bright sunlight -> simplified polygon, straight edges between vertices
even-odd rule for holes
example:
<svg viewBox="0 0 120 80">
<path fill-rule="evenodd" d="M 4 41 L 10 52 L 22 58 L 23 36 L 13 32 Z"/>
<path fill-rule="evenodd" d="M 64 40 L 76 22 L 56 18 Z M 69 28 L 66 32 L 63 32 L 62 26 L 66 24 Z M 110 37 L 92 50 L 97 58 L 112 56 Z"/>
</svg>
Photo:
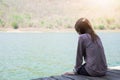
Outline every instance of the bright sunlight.
<svg viewBox="0 0 120 80">
<path fill-rule="evenodd" d="M 95 6 L 96 7 L 98 7 L 102 9 L 109 9 L 113 7 L 114 7 L 114 0 L 91 0 L 91 4 Z"/>
</svg>

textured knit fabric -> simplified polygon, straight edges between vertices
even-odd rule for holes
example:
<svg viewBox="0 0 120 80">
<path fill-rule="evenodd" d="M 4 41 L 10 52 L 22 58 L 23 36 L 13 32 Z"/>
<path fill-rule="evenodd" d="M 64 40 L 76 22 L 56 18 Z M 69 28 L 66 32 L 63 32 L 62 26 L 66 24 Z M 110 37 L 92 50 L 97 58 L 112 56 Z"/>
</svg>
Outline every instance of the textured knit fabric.
<svg viewBox="0 0 120 80">
<path fill-rule="evenodd" d="M 85 67 L 86 63 L 84 64 L 79 68 L 78 67 L 78 71 L 75 73 L 78 74 L 88 76 L 90 76 L 88 72 L 86 71 Z"/>
<path fill-rule="evenodd" d="M 86 71 L 90 74 L 88 75 L 95 76 L 101 76 L 105 75 L 105 74 L 107 70 L 107 65 L 105 56 L 104 51 L 104 49 L 101 41 L 99 37 L 96 39 L 97 40 L 93 42 L 90 35 L 87 33 L 85 34 L 81 34 L 79 37 L 77 51 L 76 61 L 75 70 L 77 71 L 79 67 L 80 69 L 81 65 L 82 67 L 83 61 L 84 60 L 86 64 L 85 67 Z"/>
</svg>

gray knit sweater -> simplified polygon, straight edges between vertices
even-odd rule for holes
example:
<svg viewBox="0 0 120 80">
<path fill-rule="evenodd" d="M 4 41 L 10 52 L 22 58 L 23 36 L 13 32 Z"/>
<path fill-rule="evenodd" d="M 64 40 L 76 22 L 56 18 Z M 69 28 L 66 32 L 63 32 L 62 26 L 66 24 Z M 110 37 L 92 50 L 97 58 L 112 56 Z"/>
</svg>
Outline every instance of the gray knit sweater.
<svg viewBox="0 0 120 80">
<path fill-rule="evenodd" d="M 92 76 L 101 76 L 105 75 L 105 74 L 107 70 L 107 65 L 105 56 L 104 51 L 104 49 L 101 41 L 100 38 L 96 38 L 98 39 L 94 42 L 92 41 L 91 36 L 87 33 L 83 34 L 81 34 L 79 38 L 78 44 L 77 51 L 76 61 L 75 70 L 79 70 L 77 69 L 82 66 L 83 62 L 83 60 L 84 60 L 86 64 L 85 67 L 86 71 Z"/>
</svg>

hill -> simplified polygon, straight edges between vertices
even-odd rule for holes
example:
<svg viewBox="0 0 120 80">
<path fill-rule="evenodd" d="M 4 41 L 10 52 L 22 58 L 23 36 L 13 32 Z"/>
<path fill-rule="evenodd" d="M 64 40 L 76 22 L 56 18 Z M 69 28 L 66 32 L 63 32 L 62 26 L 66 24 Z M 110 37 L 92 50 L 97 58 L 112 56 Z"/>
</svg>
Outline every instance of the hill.
<svg viewBox="0 0 120 80">
<path fill-rule="evenodd" d="M 0 0 L 0 28 L 15 28 L 13 29 L 22 28 L 42 28 L 53 29 L 69 28 L 73 28 L 75 23 L 77 19 L 81 17 L 85 17 L 89 19 L 92 23 L 95 29 L 120 29 L 120 7 L 120 1 L 118 0 L 104 0 L 103 2 L 100 0 L 61 0 L 33 0 Z"/>
</svg>

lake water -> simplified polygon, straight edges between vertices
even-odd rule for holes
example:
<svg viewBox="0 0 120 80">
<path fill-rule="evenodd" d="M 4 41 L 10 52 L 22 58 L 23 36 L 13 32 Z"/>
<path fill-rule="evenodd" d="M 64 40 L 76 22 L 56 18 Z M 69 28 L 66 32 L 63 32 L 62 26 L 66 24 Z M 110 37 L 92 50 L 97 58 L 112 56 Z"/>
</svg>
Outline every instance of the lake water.
<svg viewBox="0 0 120 80">
<path fill-rule="evenodd" d="M 7 33 L 1 32 L 0 35 L 0 80 L 28 80 L 36 78 L 54 75 L 59 75 L 67 71 L 72 71 L 73 68 L 75 63 L 76 50 L 77 46 L 78 35 L 75 33 L 32 33 Z M 107 59 L 107 62 L 109 66 L 120 66 L 120 32 L 99 32 L 98 34 L 101 38 L 104 46 Z"/>
</svg>

